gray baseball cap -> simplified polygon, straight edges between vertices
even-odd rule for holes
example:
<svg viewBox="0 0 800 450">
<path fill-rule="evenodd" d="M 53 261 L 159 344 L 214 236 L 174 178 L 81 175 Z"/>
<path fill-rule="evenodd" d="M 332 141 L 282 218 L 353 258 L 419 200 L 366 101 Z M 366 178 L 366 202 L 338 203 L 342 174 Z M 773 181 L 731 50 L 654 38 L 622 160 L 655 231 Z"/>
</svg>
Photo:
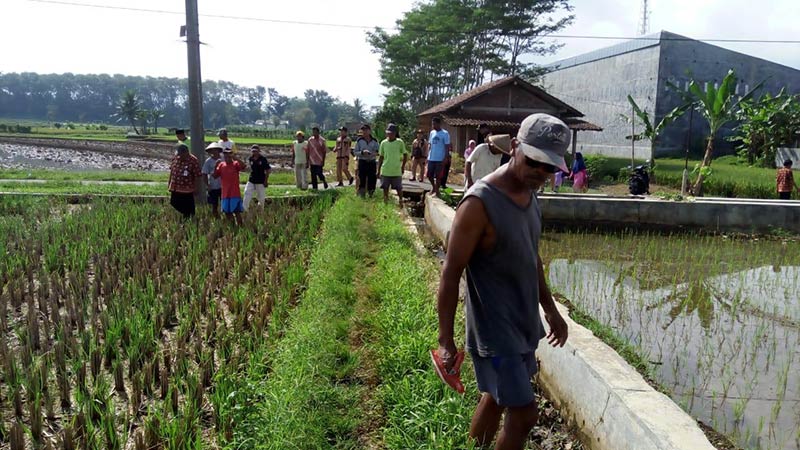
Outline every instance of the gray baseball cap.
<svg viewBox="0 0 800 450">
<path fill-rule="evenodd" d="M 563 121 L 549 114 L 538 113 L 525 117 L 517 134 L 518 146 L 525 156 L 533 160 L 557 167 L 565 172 L 569 171 L 564 160 L 564 156 L 570 144 L 571 137 L 569 128 Z"/>
</svg>

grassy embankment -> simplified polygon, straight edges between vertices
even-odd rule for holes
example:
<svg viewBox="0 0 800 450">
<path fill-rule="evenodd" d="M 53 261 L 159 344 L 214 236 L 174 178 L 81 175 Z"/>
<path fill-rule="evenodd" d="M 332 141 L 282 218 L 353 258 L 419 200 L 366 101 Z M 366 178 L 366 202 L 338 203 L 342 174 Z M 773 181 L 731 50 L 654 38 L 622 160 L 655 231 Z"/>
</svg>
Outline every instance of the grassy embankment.
<svg viewBox="0 0 800 450">
<path fill-rule="evenodd" d="M 235 437 L 234 444 L 248 446 L 256 444 L 264 448 L 384 448 L 393 449 L 430 448 L 465 448 L 469 418 L 476 400 L 474 395 L 460 396 L 446 389 L 430 368 L 428 349 L 435 343 L 436 321 L 431 288 L 438 266 L 433 257 L 417 254 L 411 237 L 392 208 L 376 202 L 365 202 L 346 194 L 334 206 L 327 217 L 308 271 L 308 286 L 269 364 L 257 364 L 250 367 L 245 384 L 251 391 L 249 395 L 260 400 L 254 407 L 239 412 L 233 419 L 247 432 Z M 464 372 L 469 392 L 476 392 L 469 367 Z"/>
</svg>

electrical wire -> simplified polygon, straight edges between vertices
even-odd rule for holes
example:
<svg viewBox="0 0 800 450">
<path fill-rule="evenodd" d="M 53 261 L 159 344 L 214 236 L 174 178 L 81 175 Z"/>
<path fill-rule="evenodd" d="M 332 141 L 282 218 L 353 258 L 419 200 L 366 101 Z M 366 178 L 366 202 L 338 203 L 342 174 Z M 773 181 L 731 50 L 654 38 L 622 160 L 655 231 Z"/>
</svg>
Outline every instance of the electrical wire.
<svg viewBox="0 0 800 450">
<path fill-rule="evenodd" d="M 422 33 L 439 34 L 443 33 L 452 34 L 482 34 L 478 32 L 472 32 L 468 30 L 459 30 L 399 27 L 398 26 L 386 27 L 349 24 L 263 18 L 214 14 L 198 14 L 202 17 L 221 19 L 307 26 L 313 26 L 354 29 L 369 30 L 398 31 L 402 30 Z M 586 35 L 563 34 L 555 33 L 541 36 L 541 38 L 554 39 L 580 39 L 603 40 L 655 41 L 691 41 L 725 43 L 793 44 L 800 44 L 800 40 L 782 39 L 773 40 L 767 39 L 719 38 L 706 38 L 696 39 L 678 36 L 655 37 L 641 36 L 637 37 L 623 36 Z M 83 3 L 63 0 L 27 0 L 27 2 L 59 5 L 125 11 L 175 15 L 186 15 L 181 11 L 176 11 Z"/>
</svg>

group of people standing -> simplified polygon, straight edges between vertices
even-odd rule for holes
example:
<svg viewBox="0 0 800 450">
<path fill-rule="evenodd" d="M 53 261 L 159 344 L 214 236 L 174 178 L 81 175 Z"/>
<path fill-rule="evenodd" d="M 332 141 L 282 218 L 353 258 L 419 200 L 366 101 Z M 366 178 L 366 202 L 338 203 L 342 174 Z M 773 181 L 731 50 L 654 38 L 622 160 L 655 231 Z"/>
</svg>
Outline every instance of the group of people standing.
<svg viewBox="0 0 800 450">
<path fill-rule="evenodd" d="M 355 180 L 358 196 L 373 196 L 380 178 L 385 201 L 388 201 L 389 190 L 394 188 L 402 205 L 402 175 L 408 162 L 409 152 L 403 140 L 399 138 L 399 130 L 396 124 L 389 124 L 385 130 L 386 138 L 380 142 L 374 138 L 370 124 L 364 124 L 360 127 L 355 144 L 350 137 L 346 127 L 339 128 L 339 135 L 332 150 L 336 158 L 337 187 L 343 186 L 346 179 L 351 186 Z M 303 131 L 297 131 L 291 147 L 296 183 L 298 189 L 308 189 L 306 174 L 307 167 L 310 162 L 311 181 L 313 189 L 318 189 L 318 177 L 322 182 L 325 189 L 329 188 L 323 173 L 324 162 L 327 150 L 326 140 L 319 135 L 320 129 L 315 126 L 312 130 L 313 135 L 307 142 Z M 355 158 L 357 166 L 354 177 L 349 171 L 350 158 Z"/>
<path fill-rule="evenodd" d="M 180 129 L 176 131 L 178 142 L 175 147 L 175 155 L 171 161 L 168 187 L 171 194 L 170 204 L 187 219 L 195 215 L 195 203 L 194 196 L 199 182 L 206 183 L 207 193 L 206 201 L 210 205 L 215 216 L 219 216 L 220 208 L 227 218 L 241 224 L 241 213 L 247 209 L 255 196 L 262 208 L 266 199 L 266 189 L 271 171 L 271 166 L 258 145 L 250 146 L 251 154 L 246 163 L 235 154 L 236 144 L 228 138 L 227 130 L 221 129 L 218 134 L 219 140 L 208 145 L 205 150 L 209 155 L 201 167 L 197 158 L 189 152 L 185 131 Z M 243 198 L 240 187 L 240 171 L 250 171 Z"/>
</svg>

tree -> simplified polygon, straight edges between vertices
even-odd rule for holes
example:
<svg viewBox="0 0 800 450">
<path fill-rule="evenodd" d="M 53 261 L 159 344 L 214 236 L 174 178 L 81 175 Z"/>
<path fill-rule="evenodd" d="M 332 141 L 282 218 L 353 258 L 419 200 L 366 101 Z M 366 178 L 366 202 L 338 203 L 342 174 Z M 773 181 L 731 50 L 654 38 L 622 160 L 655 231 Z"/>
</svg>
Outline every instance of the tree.
<svg viewBox="0 0 800 450">
<path fill-rule="evenodd" d="M 650 158 L 651 165 L 654 165 L 655 157 L 655 151 L 657 140 L 664 128 L 676 120 L 687 110 L 692 106 L 691 102 L 675 108 L 668 113 L 654 126 L 649 114 L 640 108 L 630 94 L 627 98 L 632 107 L 633 111 L 640 121 L 644 128 L 642 132 L 637 134 L 633 137 L 635 140 L 646 139 L 650 141 Z M 623 118 L 630 123 L 634 120 L 634 117 L 630 117 L 623 115 Z"/>
<path fill-rule="evenodd" d="M 355 98 L 352 105 L 352 119 L 357 122 L 366 122 L 366 113 L 365 106 L 359 98 Z"/>
<path fill-rule="evenodd" d="M 307 105 L 313 112 L 315 117 L 315 121 L 318 126 L 325 128 L 325 123 L 336 100 L 336 99 L 324 90 L 319 90 L 307 89 L 304 94 Z"/>
<path fill-rule="evenodd" d="M 734 130 L 734 135 L 728 139 L 739 143 L 737 149 L 740 157 L 745 158 L 750 165 L 757 164 L 771 167 L 774 162 L 776 151 L 778 147 L 791 145 L 794 141 L 796 131 L 800 129 L 800 96 L 787 95 L 783 89 L 779 94 L 773 97 L 768 93 L 757 100 L 751 99 L 741 102 L 736 118 L 741 122 Z"/>
<path fill-rule="evenodd" d="M 418 4 L 397 21 L 399 32 L 392 34 L 379 28 L 367 33 L 367 39 L 381 60 L 380 74 L 384 85 L 391 89 L 386 101 L 408 105 L 417 112 L 484 83 L 487 77 L 517 75 L 531 76 L 535 73 L 533 65 L 520 60 L 521 55 L 545 55 L 554 52 L 559 46 L 543 44 L 541 37 L 561 29 L 574 20 L 571 14 L 555 21 L 552 16 L 572 9 L 567 0 L 431 0 Z"/>
<path fill-rule="evenodd" d="M 279 94 L 276 89 L 272 88 L 268 88 L 269 102 L 267 108 L 270 114 L 279 118 L 283 118 L 289 105 L 289 97 Z"/>
<path fill-rule="evenodd" d="M 703 160 L 698 171 L 698 176 L 693 188 L 694 195 L 702 196 L 703 181 L 710 168 L 714 151 L 714 141 L 721 127 L 735 119 L 741 103 L 752 97 L 754 92 L 762 86 L 763 82 L 757 85 L 743 96 L 736 99 L 735 88 L 737 81 L 735 73 L 731 68 L 718 87 L 708 82 L 704 91 L 696 81 L 692 80 L 689 86 L 689 93 L 688 97 L 697 111 L 701 113 L 708 122 L 709 126 L 709 134 Z"/>
<path fill-rule="evenodd" d="M 381 109 L 377 111 L 373 119 L 373 131 L 377 137 L 384 137 L 384 131 L 389 123 L 393 123 L 398 126 L 401 138 L 410 144 L 415 137 L 416 123 L 416 117 L 414 113 L 405 106 L 395 103 L 385 102 Z"/>
<path fill-rule="evenodd" d="M 117 106 L 116 116 L 118 122 L 120 121 L 127 120 L 134 130 L 137 135 L 140 134 L 136 126 L 136 121 L 142 112 L 139 100 L 135 91 L 133 90 L 126 90 L 123 94 Z"/>
<path fill-rule="evenodd" d="M 149 111 L 150 118 L 153 122 L 154 134 L 158 134 L 158 124 L 159 120 L 165 117 L 163 110 L 156 108 Z"/>
</svg>

